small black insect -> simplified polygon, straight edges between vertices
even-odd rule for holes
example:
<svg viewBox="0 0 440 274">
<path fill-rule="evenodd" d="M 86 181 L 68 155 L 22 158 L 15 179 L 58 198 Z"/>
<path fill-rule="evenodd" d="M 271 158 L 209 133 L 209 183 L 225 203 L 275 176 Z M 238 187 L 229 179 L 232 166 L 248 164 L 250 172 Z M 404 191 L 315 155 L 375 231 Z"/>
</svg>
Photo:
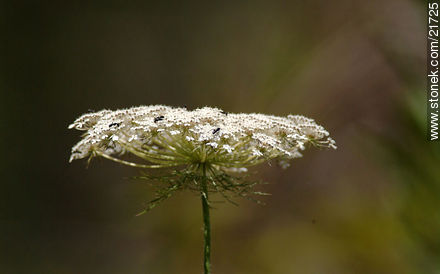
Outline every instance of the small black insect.
<svg viewBox="0 0 440 274">
<path fill-rule="evenodd" d="M 112 126 L 119 127 L 121 123 L 119 123 L 113 122 L 115 123 L 111 123 L 109 126 L 109 128 L 114 127 Z"/>
<path fill-rule="evenodd" d="M 213 130 L 213 134 L 215 134 L 220 131 L 220 128 L 217 128 Z"/>
<path fill-rule="evenodd" d="M 186 109 L 188 109 L 187 106 L 187 105 L 182 106 Z"/>
<path fill-rule="evenodd" d="M 159 116 L 155 118 L 154 117 L 154 121 L 155 123 L 164 119 L 164 116 Z"/>
<path fill-rule="evenodd" d="M 228 115 L 228 112 L 224 111 L 221 111 L 222 114 L 227 115 Z"/>
</svg>

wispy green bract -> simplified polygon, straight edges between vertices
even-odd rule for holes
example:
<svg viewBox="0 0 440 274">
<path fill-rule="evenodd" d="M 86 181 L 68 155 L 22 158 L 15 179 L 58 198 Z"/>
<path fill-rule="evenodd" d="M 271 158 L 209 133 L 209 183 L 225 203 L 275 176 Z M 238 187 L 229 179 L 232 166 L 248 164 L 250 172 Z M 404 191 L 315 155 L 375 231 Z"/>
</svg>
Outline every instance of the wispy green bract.
<svg viewBox="0 0 440 274">
<path fill-rule="evenodd" d="M 262 203 L 253 196 L 270 195 L 266 193 L 253 190 L 254 186 L 261 184 L 266 184 L 262 181 L 256 180 L 252 180 L 246 175 L 233 175 L 223 172 L 214 170 L 210 170 L 206 177 L 206 178 L 196 170 L 195 171 L 187 170 L 174 170 L 169 172 L 158 175 L 152 175 L 142 171 L 142 175 L 133 177 L 134 179 L 148 182 L 150 186 L 156 189 L 156 197 L 148 203 L 143 211 L 138 214 L 138 216 L 154 208 L 167 198 L 171 197 L 174 192 L 181 190 L 188 190 L 200 193 L 201 189 L 200 182 L 204 180 L 211 182 L 208 186 L 208 192 L 213 192 L 218 193 L 227 201 L 235 205 L 237 205 L 235 198 L 244 198 L 257 203 Z"/>
</svg>

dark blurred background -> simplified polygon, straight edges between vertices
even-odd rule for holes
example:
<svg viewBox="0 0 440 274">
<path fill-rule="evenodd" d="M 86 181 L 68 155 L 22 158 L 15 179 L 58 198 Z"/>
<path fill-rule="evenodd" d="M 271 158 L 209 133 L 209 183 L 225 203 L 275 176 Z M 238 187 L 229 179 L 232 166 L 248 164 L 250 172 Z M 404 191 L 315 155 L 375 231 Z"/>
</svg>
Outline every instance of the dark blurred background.
<svg viewBox="0 0 440 274">
<path fill-rule="evenodd" d="M 129 179 L 138 172 L 105 160 L 94 160 L 87 170 L 85 161 L 68 162 L 71 147 L 80 139 L 80 132 L 67 130 L 69 123 L 88 110 L 113 109 L 140 105 L 159 104 L 190 107 L 215 106 L 230 112 L 259 112 L 278 115 L 301 114 L 314 118 L 331 132 L 339 147 L 337 151 L 310 149 L 287 170 L 262 165 L 258 170 L 261 178 L 271 183 L 262 189 L 273 194 L 263 200 L 268 204 L 261 206 L 248 201 L 240 201 L 240 207 L 220 203 L 212 213 L 213 273 L 440 273 L 440 145 L 425 141 L 425 2 L 408 0 L 336 1 L 225 1 L 217 3 L 209 1 L 135 1 L 2 1 L 0 7 L 1 36 L 0 113 L 1 172 L 0 211 L 0 273 L 202 273 L 202 225 L 200 199 L 192 193 L 180 193 L 146 215 L 135 217 L 145 202 L 153 197 L 152 189 Z"/>
</svg>

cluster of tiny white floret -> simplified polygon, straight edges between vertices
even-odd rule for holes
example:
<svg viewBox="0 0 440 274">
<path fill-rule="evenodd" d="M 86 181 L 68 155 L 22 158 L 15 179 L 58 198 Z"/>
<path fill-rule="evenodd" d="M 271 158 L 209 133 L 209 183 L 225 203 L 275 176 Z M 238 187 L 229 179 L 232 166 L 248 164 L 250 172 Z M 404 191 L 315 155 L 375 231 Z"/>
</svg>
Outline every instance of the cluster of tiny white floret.
<svg viewBox="0 0 440 274">
<path fill-rule="evenodd" d="M 191 110 L 160 105 L 152 105 L 129 108 L 114 111 L 108 110 L 103 110 L 93 113 L 86 113 L 74 121 L 69 127 L 79 130 L 86 131 L 82 140 L 73 147 L 70 161 L 88 157 L 101 156 L 122 163 L 137 167 L 147 167 L 156 168 L 205 163 L 217 168 L 243 171 L 245 167 L 254 165 L 274 159 L 278 161 L 283 166 L 287 166 L 290 159 L 301 157 L 301 152 L 309 144 L 317 146 L 336 148 L 335 143 L 329 136 L 327 131 L 313 120 L 299 115 L 290 115 L 286 117 L 258 114 L 228 113 L 216 108 L 207 107 Z M 141 164 L 124 160 L 120 157 L 127 153 L 132 154 L 147 162 Z"/>
</svg>

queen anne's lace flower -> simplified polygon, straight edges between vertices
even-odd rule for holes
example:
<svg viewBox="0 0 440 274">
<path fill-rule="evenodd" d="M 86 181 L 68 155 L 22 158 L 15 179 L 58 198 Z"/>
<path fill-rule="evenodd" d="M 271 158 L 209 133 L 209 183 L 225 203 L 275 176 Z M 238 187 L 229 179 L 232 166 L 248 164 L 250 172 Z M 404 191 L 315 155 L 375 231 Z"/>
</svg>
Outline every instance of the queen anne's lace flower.
<svg viewBox="0 0 440 274">
<path fill-rule="evenodd" d="M 190 190 L 200 193 L 202 203 L 204 228 L 204 274 L 210 274 L 210 233 L 209 194 L 218 193 L 226 200 L 235 204 L 232 198 L 240 197 L 259 202 L 252 196 L 268 194 L 260 191 L 254 191 L 254 187 L 261 182 L 249 180 L 244 176 L 235 174 L 246 172 L 248 167 L 274 159 L 284 168 L 288 167 L 291 159 L 302 156 L 300 152 L 310 144 L 317 146 L 336 148 L 335 143 L 324 128 L 308 118 L 296 115 L 282 117 L 259 114 L 239 114 L 227 113 L 219 109 L 207 107 L 189 111 L 185 108 L 175 108 L 159 105 L 136 107 L 114 111 L 106 110 L 82 115 L 68 127 L 85 131 L 82 140 L 73 147 L 70 161 L 83 158 L 100 156 L 130 166 L 144 168 L 176 167 L 158 176 L 145 173 L 135 178 L 160 181 L 154 197 L 140 214 L 147 212 L 179 190 Z M 132 154 L 145 162 L 137 163 L 121 159 L 124 154 Z"/>
<path fill-rule="evenodd" d="M 84 114 L 68 127 L 86 131 L 82 140 L 73 147 L 70 161 L 82 158 L 100 156 L 125 164 L 137 167 L 154 168 L 206 164 L 216 169 L 230 170 L 243 168 L 274 159 L 278 161 L 284 167 L 288 166 L 289 160 L 303 156 L 300 152 L 309 144 L 326 147 L 336 148 L 335 143 L 329 136 L 327 131 L 313 120 L 300 115 L 290 115 L 286 117 L 258 114 L 228 113 L 216 108 L 205 107 L 190 111 L 185 108 L 176 108 L 160 105 L 136 107 L 114 111 L 104 110 L 98 112 Z M 136 163 L 122 160 L 121 156 L 127 153 L 133 154 L 147 163 Z"/>
</svg>

